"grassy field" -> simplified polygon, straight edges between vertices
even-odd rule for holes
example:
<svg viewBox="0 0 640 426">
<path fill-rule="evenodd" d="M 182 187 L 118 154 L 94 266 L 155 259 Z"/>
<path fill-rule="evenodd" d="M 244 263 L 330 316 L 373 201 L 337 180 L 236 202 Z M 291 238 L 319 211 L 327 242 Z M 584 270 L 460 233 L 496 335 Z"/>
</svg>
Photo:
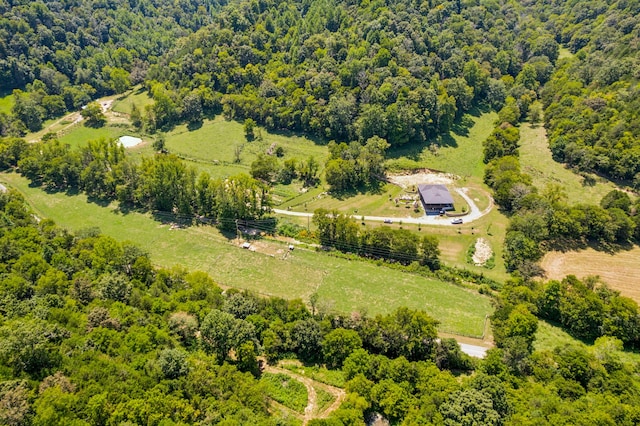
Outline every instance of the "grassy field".
<svg viewBox="0 0 640 426">
<path fill-rule="evenodd" d="M 559 59 L 571 58 L 573 55 L 570 50 L 564 47 L 560 47 L 559 52 L 558 59 L 561 60 Z"/>
<path fill-rule="evenodd" d="M 523 171 L 532 176 L 534 185 L 542 192 L 548 184 L 557 184 L 564 187 L 567 197 L 567 201 L 572 204 L 582 203 L 599 204 L 601 198 L 616 187 L 613 183 L 592 174 L 596 182 L 594 186 L 583 186 L 583 177 L 568 169 L 564 165 L 553 160 L 548 145 L 545 128 L 541 126 L 533 126 L 528 123 L 523 123 L 520 128 L 521 134 L 520 160 Z"/>
<path fill-rule="evenodd" d="M 316 381 L 340 388 L 344 387 L 345 383 L 344 373 L 340 370 L 329 370 L 324 367 L 320 367 L 316 365 L 310 366 L 303 365 L 300 361 L 293 359 L 295 360 L 283 360 L 279 362 L 279 367 L 286 369 L 300 375 L 311 378 Z"/>
<path fill-rule="evenodd" d="M 400 220 L 404 217 L 424 217 L 424 211 L 421 206 L 417 213 L 413 208 L 413 202 L 409 200 L 402 200 L 401 196 L 417 197 L 416 193 L 407 192 L 395 184 L 383 184 L 375 192 L 365 193 L 359 192 L 351 194 L 335 196 L 327 192 L 324 186 L 317 187 L 283 203 L 279 208 L 290 207 L 294 210 L 312 212 L 319 208 L 324 208 L 330 210 L 337 210 L 343 213 L 352 215 L 356 218 L 363 215 L 370 216 L 386 216 L 395 217 Z M 464 208 L 470 209 L 464 199 L 456 191 L 451 192 L 457 212 Z M 398 205 L 394 202 L 399 199 Z"/>
<path fill-rule="evenodd" d="M 542 260 L 541 265 L 549 279 L 561 279 L 570 274 L 575 275 L 579 278 L 598 275 L 612 288 L 619 290 L 622 294 L 631 298 L 640 303 L 640 265 L 640 247 L 635 246 L 630 250 L 623 250 L 613 254 L 589 248 L 585 250 L 568 252 L 548 252 Z"/>
<path fill-rule="evenodd" d="M 166 134 L 166 144 L 169 151 L 192 161 L 197 168 L 206 171 L 213 176 L 222 177 L 243 172 L 248 173 L 251 164 L 260 153 L 266 153 L 270 147 L 282 147 L 284 151 L 284 157 L 278 160 L 281 162 L 289 158 L 305 160 L 312 155 L 321 166 L 326 160 L 328 153 L 326 146 L 317 143 L 308 138 L 292 134 L 271 133 L 264 130 L 260 131 L 262 138 L 248 142 L 244 136 L 243 123 L 227 120 L 220 116 L 212 120 L 205 120 L 200 128 L 190 131 L 186 125 L 179 125 Z M 236 148 L 241 150 L 239 163 L 234 162 Z"/>
<path fill-rule="evenodd" d="M 497 114 L 492 112 L 476 116 L 465 116 L 463 122 L 465 127 L 449 136 L 438 141 L 438 148 L 433 151 L 427 146 L 400 147 L 389 152 L 391 159 L 387 162 L 391 168 L 409 166 L 413 168 L 429 168 L 455 174 L 464 178 L 472 177 L 481 182 L 484 171 L 482 143 L 489 135 L 493 129 Z"/>
<path fill-rule="evenodd" d="M 536 334 L 536 339 L 534 343 L 535 350 L 552 350 L 556 347 L 568 345 L 575 345 L 589 349 L 593 349 L 593 343 L 586 343 L 576 339 L 567 333 L 561 328 L 541 320 L 538 323 L 538 330 Z M 630 363 L 640 363 L 640 353 L 626 350 L 624 351 L 619 351 L 616 353 L 623 362 Z"/>
<path fill-rule="evenodd" d="M 8 114 L 11 113 L 11 110 L 15 102 L 13 95 L 14 94 L 7 94 L 1 97 L 0 98 L 0 113 L 4 113 Z"/>
<path fill-rule="evenodd" d="M 490 278 L 502 282 L 510 277 L 506 272 L 502 256 L 503 250 L 504 237 L 509 220 L 495 208 L 491 213 L 472 223 L 453 227 L 423 226 L 421 233 L 434 235 L 440 240 L 441 259 L 448 265 L 464 268 L 484 275 Z M 494 268 L 490 269 L 469 264 L 466 259 L 467 250 L 480 236 L 486 240 L 494 252 L 495 264 Z"/>
<path fill-rule="evenodd" d="M 79 147 L 86 146 L 88 141 L 102 138 L 111 139 L 119 138 L 121 136 L 131 134 L 125 127 L 106 126 L 99 128 L 93 128 L 87 127 L 82 124 L 80 124 L 71 131 L 58 139 L 62 142 L 68 144 L 72 147 Z"/>
<path fill-rule="evenodd" d="M 52 219 L 62 226 L 74 230 L 90 227 L 99 227 L 103 233 L 119 240 L 130 240 L 150 253 L 153 263 L 166 267 L 180 265 L 192 270 L 201 270 L 210 274 L 220 285 L 252 290 L 260 294 L 307 300 L 313 292 L 318 291 L 321 304 L 327 308 L 346 313 L 356 310 L 366 310 L 369 314 L 388 313 L 401 306 L 424 310 L 440 321 L 442 330 L 467 335 L 482 335 L 485 315 L 493 311 L 489 299 L 477 293 L 446 283 L 394 270 L 363 261 L 351 261 L 307 250 L 297 250 L 285 260 L 281 258 L 287 246 L 266 242 L 263 250 L 255 252 L 241 249 L 221 235 L 216 229 L 204 226 L 170 230 L 170 225 L 155 221 L 147 214 L 132 212 L 123 215 L 114 204 L 104 207 L 87 201 L 86 195 L 49 194 L 38 188 L 30 187 L 27 180 L 15 174 L 1 174 L 0 180 L 22 192 L 39 216 Z"/>
<path fill-rule="evenodd" d="M 112 107 L 113 111 L 126 114 L 130 114 L 132 105 L 135 104 L 142 114 L 144 111 L 145 106 L 152 104 L 153 100 L 145 89 L 137 86 L 125 95 L 115 100 Z"/>
</svg>

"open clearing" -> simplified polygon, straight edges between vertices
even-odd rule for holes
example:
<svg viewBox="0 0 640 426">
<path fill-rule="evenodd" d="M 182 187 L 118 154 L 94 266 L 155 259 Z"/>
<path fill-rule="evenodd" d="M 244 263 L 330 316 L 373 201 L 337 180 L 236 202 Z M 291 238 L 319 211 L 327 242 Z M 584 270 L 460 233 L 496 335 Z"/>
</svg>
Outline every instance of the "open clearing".
<svg viewBox="0 0 640 426">
<path fill-rule="evenodd" d="M 201 270 L 210 274 L 215 281 L 224 286 L 246 289 L 266 295 L 307 300 L 317 290 L 324 308 L 346 313 L 362 309 L 371 314 L 388 313 L 401 306 L 424 310 L 441 322 L 440 330 L 459 334 L 477 336 L 482 335 L 484 319 L 492 310 L 490 299 L 475 292 L 436 280 L 398 271 L 369 262 L 348 260 L 299 248 L 284 260 L 280 257 L 242 249 L 232 244 L 213 227 L 199 226 L 172 230 L 170 224 L 163 224 L 153 219 L 150 214 L 131 212 L 124 214 L 117 210 L 116 204 L 103 207 L 87 201 L 86 195 L 69 195 L 65 193 L 48 193 L 39 188 L 30 187 L 27 179 L 13 173 L 0 175 L 0 179 L 23 193 L 38 215 L 52 219 L 62 226 L 74 230 L 91 227 L 99 227 L 103 233 L 116 239 L 132 241 L 151 254 L 152 263 L 166 267 L 180 265 L 192 270 Z"/>
<path fill-rule="evenodd" d="M 541 265 L 549 279 L 561 279 L 571 274 L 581 278 L 598 275 L 612 288 L 619 290 L 622 294 L 631 298 L 640 304 L 640 247 L 636 246 L 632 249 L 611 254 L 589 248 L 581 251 L 561 252 L 556 251 L 547 253 L 543 259 Z"/>
<path fill-rule="evenodd" d="M 130 114 L 132 105 L 135 104 L 139 111 L 143 113 L 146 106 L 153 104 L 153 100 L 142 86 L 137 86 L 123 96 L 116 99 L 113 104 L 112 110 L 117 113 Z"/>
<path fill-rule="evenodd" d="M 41 215 L 71 229 L 99 226 L 105 234 L 121 239 L 124 235 L 148 251 L 156 264 L 164 266 L 179 265 L 208 272 L 221 285 L 248 289 L 262 294 L 306 300 L 316 290 L 327 308 L 345 312 L 361 309 L 371 314 L 390 312 L 400 305 L 423 309 L 442 322 L 440 329 L 466 335 L 481 335 L 484 316 L 491 311 L 489 300 L 475 293 L 444 283 L 376 266 L 370 263 L 340 259 L 299 249 L 284 262 L 278 254 L 282 247 L 262 248 L 262 252 L 254 253 L 239 249 L 213 229 L 204 227 L 170 230 L 170 224 L 162 225 L 148 215 L 135 213 L 120 214 L 114 205 L 104 208 L 86 202 L 86 197 L 49 194 L 29 186 L 17 176 L 11 175 L 16 184 Z M 284 148 L 285 158 L 305 159 L 312 155 L 322 167 L 329 153 L 323 142 L 288 133 L 270 133 L 261 128 L 261 139 L 246 142 L 242 124 L 219 117 L 212 120 L 204 120 L 200 128 L 190 130 L 183 124 L 166 133 L 167 150 L 181 156 L 190 165 L 217 178 L 248 172 L 252 161 L 275 144 Z M 442 227 L 404 224 L 405 229 L 436 235 L 441 241 L 442 259 L 448 264 L 477 271 L 497 280 L 506 278 L 501 254 L 506 218 L 495 210 L 472 224 Z M 411 160 L 417 169 L 433 168 L 451 171 L 461 176 L 456 183 L 469 189 L 465 192 L 483 209 L 491 205 L 482 181 L 481 142 L 492 131 L 495 114 L 490 113 L 468 118 L 466 134 L 448 138 L 435 154 L 425 147 Z M 311 212 L 317 207 L 335 208 L 357 217 L 363 214 L 381 216 L 423 216 L 404 203 L 394 204 L 406 192 L 398 186 L 389 184 L 382 187 L 380 192 L 332 197 L 321 183 L 317 188 L 304 189 L 297 181 L 289 185 L 278 185 L 274 191 L 274 200 L 284 208 L 293 206 L 293 210 Z M 104 137 L 116 138 L 125 134 L 147 137 L 134 132 L 124 123 L 110 123 L 121 114 L 128 114 L 132 99 L 139 107 L 150 100 L 144 92 L 135 92 L 113 102 L 108 126 L 94 130 L 78 124 L 61 139 L 74 146 L 83 146 L 88 140 Z M 479 235 L 487 238 L 496 252 L 496 266 L 492 271 L 466 263 L 466 250 Z M 151 144 L 145 143 L 127 150 L 128 156 L 138 159 L 154 154 Z M 455 203 L 462 206 L 465 201 L 456 191 L 452 191 Z M 242 147 L 239 163 L 234 163 L 235 147 Z M 309 225 L 309 218 L 299 218 L 301 226 Z M 398 219 L 391 227 L 403 226 Z"/>
<path fill-rule="evenodd" d="M 566 168 L 564 165 L 553 160 L 546 135 L 546 129 L 542 126 L 533 126 L 529 123 L 522 123 L 520 127 L 521 136 L 520 161 L 523 172 L 531 175 L 534 185 L 542 192 L 548 184 L 556 184 L 563 187 L 567 196 L 567 201 L 571 204 L 585 203 L 590 204 L 598 204 L 604 195 L 617 187 L 613 183 L 595 175 L 591 175 L 596 183 L 592 186 L 583 186 L 583 177 Z"/>
<path fill-rule="evenodd" d="M 437 142 L 437 148 L 430 149 L 429 146 L 417 146 L 413 145 L 403 146 L 391 149 L 389 153 L 390 159 L 386 163 L 393 169 L 422 169 L 426 168 L 436 170 L 445 171 L 462 177 L 463 180 L 471 178 L 478 183 L 482 182 L 484 170 L 482 143 L 492 132 L 497 115 L 493 111 L 476 116 L 466 115 L 462 120 L 464 125 L 448 136 L 440 138 Z"/>
</svg>

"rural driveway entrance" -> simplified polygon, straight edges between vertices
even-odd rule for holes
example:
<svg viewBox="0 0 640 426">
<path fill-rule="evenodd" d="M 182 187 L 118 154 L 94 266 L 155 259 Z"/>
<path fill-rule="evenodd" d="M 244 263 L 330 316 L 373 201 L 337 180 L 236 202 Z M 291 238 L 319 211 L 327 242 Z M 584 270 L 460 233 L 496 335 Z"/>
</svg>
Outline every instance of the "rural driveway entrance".
<svg viewBox="0 0 640 426">
<path fill-rule="evenodd" d="M 443 217 L 435 215 L 432 216 L 427 215 L 418 218 L 406 217 L 392 217 L 370 216 L 364 216 L 364 220 L 369 221 L 385 222 L 402 221 L 403 224 L 417 224 L 426 225 L 449 226 L 456 226 L 451 223 L 451 218 L 444 216 Z M 464 188 L 456 188 L 455 190 L 468 203 L 470 210 L 468 214 L 462 217 L 465 223 L 470 223 L 484 216 L 490 212 L 494 204 L 493 199 L 489 196 L 489 206 L 481 211 L 470 197 L 466 193 Z M 300 212 L 278 209 L 273 209 L 274 213 L 285 215 L 301 217 L 312 217 L 314 213 L 304 212 Z"/>
</svg>

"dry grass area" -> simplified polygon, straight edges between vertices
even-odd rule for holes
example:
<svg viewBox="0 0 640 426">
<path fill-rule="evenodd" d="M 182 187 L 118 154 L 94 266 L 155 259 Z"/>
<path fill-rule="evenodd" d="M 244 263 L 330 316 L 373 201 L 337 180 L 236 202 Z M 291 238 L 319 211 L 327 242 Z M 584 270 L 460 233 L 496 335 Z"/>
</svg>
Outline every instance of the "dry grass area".
<svg viewBox="0 0 640 426">
<path fill-rule="evenodd" d="M 567 275 L 572 274 L 580 278 L 597 275 L 601 277 L 610 287 L 620 291 L 622 295 L 629 297 L 640 303 L 640 247 L 635 247 L 631 250 L 618 252 L 614 254 L 588 249 L 576 252 L 550 252 L 545 255 L 541 264 L 549 279 L 561 279 Z"/>
</svg>

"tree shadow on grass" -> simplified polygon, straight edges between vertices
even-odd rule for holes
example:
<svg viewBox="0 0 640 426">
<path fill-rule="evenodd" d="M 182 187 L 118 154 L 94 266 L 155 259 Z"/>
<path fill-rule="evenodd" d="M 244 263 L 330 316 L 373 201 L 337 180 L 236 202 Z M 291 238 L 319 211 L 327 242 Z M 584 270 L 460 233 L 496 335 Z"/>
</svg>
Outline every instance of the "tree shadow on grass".
<svg viewBox="0 0 640 426">
<path fill-rule="evenodd" d="M 156 221 L 164 225 L 169 225 L 175 228 L 184 228 L 192 226 L 194 223 L 194 217 L 189 215 L 184 215 L 174 214 L 173 212 L 153 210 L 151 213 L 152 218 Z"/>
<path fill-rule="evenodd" d="M 193 131 L 198 130 L 203 127 L 203 120 L 199 120 L 195 122 L 188 122 L 187 126 L 187 130 L 189 131 Z"/>
<path fill-rule="evenodd" d="M 455 134 L 459 136 L 465 136 L 465 137 L 469 135 L 469 129 L 475 124 L 473 120 L 470 115 L 466 114 L 454 122 L 450 130 Z"/>
<path fill-rule="evenodd" d="M 457 148 L 458 144 L 454 137 L 449 132 L 448 134 L 442 135 L 437 138 L 436 141 L 437 144 L 442 147 L 446 147 Z"/>
<path fill-rule="evenodd" d="M 298 137 L 305 138 L 311 141 L 316 145 L 321 146 L 325 146 L 330 142 L 326 139 L 317 135 L 314 135 L 310 133 L 306 133 L 299 131 L 295 131 L 284 129 L 265 129 L 270 134 L 288 137 Z"/>
<path fill-rule="evenodd" d="M 423 152 L 431 143 L 427 141 L 422 142 L 407 143 L 399 146 L 392 146 L 387 150 L 386 155 L 386 159 L 393 159 L 406 158 L 410 160 L 417 161 L 421 161 L 421 156 Z"/>
<path fill-rule="evenodd" d="M 133 213 L 145 214 L 149 212 L 149 210 L 143 207 L 139 206 L 129 203 L 118 202 L 117 208 L 113 212 L 122 215 L 127 215 Z"/>
<path fill-rule="evenodd" d="M 381 181 L 377 181 L 373 184 L 357 188 L 351 188 L 343 190 L 337 191 L 333 190 L 329 191 L 330 195 L 336 199 L 341 201 L 360 195 L 378 195 L 382 194 L 385 182 Z"/>
<path fill-rule="evenodd" d="M 31 188 L 38 188 L 44 191 L 48 195 L 50 195 L 62 193 L 68 196 L 75 196 L 79 195 L 83 193 L 78 187 L 72 186 L 58 187 L 47 185 L 41 182 L 37 181 L 31 180 L 28 185 Z"/>
<path fill-rule="evenodd" d="M 598 252 L 602 252 L 614 255 L 621 252 L 632 250 L 635 246 L 629 242 L 623 243 L 614 243 L 595 241 L 590 241 L 582 239 L 557 239 L 548 242 L 547 247 L 550 251 L 558 251 L 564 253 L 585 250 L 590 248 Z"/>
<path fill-rule="evenodd" d="M 462 120 L 453 124 L 451 131 L 445 134 L 438 135 L 425 141 L 415 142 L 411 142 L 398 146 L 393 146 L 387 150 L 386 157 L 390 159 L 406 158 L 415 161 L 420 161 L 422 155 L 427 148 L 434 144 L 440 147 L 446 147 L 457 148 L 458 144 L 453 135 L 460 136 L 469 136 L 469 130 L 475 123 L 467 114 Z"/>
<path fill-rule="evenodd" d="M 87 202 L 98 205 L 98 206 L 103 207 L 107 207 L 110 203 L 111 205 L 112 200 L 99 197 L 91 196 L 87 196 Z"/>
</svg>

